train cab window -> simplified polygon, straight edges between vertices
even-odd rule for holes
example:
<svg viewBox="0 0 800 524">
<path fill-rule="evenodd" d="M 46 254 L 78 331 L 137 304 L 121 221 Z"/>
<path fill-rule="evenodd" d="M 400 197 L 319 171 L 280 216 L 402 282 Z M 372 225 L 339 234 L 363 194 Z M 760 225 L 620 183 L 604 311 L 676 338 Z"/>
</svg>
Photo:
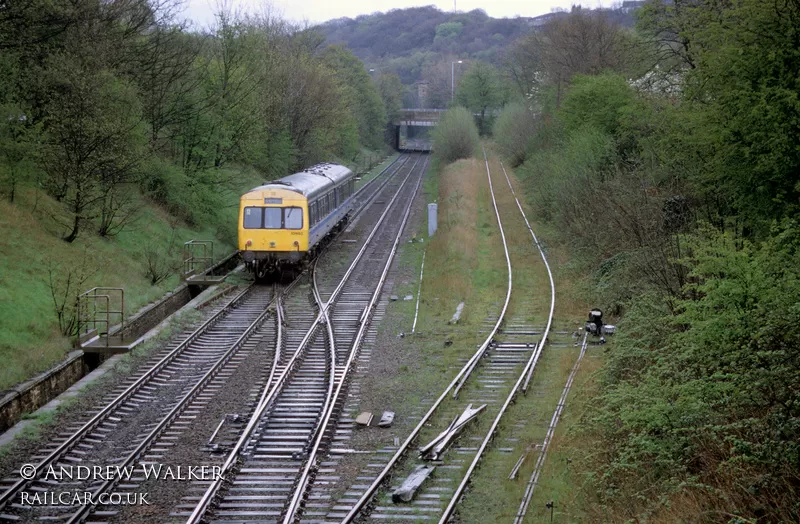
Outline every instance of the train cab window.
<svg viewBox="0 0 800 524">
<path fill-rule="evenodd" d="M 285 207 L 284 210 L 284 229 L 302 229 L 303 225 L 303 213 L 302 208 L 298 207 Z"/>
<path fill-rule="evenodd" d="M 269 207 L 264 209 L 264 229 L 282 229 L 282 208 L 276 207 Z"/>
<path fill-rule="evenodd" d="M 309 204 L 309 221 L 312 226 L 317 223 L 317 204 L 318 203 L 314 202 Z"/>
<path fill-rule="evenodd" d="M 260 229 L 262 226 L 262 208 L 258 207 L 246 207 L 244 211 L 243 224 L 244 229 Z"/>
</svg>

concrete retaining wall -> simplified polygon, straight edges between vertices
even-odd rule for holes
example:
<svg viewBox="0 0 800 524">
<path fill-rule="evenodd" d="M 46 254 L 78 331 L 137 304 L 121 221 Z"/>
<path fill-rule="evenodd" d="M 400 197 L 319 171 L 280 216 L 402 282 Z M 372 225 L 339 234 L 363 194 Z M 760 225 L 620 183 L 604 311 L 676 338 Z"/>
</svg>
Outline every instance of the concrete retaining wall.
<svg viewBox="0 0 800 524">
<path fill-rule="evenodd" d="M 0 400 L 0 431 L 5 431 L 12 426 L 26 413 L 34 411 L 64 391 L 88 372 L 88 368 L 84 363 L 82 351 L 78 350 L 70 352 L 69 356 L 55 367 L 15 387 Z"/>
</svg>

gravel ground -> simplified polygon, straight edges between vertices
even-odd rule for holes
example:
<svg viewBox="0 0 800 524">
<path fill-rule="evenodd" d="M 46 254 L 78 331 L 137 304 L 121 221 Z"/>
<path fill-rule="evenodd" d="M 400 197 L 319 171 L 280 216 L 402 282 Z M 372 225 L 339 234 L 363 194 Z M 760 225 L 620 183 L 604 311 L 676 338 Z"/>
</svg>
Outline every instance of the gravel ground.
<svg viewBox="0 0 800 524">
<path fill-rule="evenodd" d="M 408 315 L 395 312 L 393 305 L 399 303 L 389 302 L 389 297 L 417 281 L 419 276 L 418 265 L 403 264 L 403 254 L 410 240 L 426 227 L 427 203 L 421 187 L 417 195 L 396 257 L 379 301 L 386 307 L 386 314 L 379 323 L 373 323 L 369 330 L 378 337 L 373 346 L 368 366 L 358 365 L 350 390 L 357 389 L 357 393 L 350 392 L 349 397 L 357 396 L 360 400 L 357 409 L 348 413 L 352 419 L 361 411 L 371 411 L 375 417 L 373 424 L 377 423 L 382 412 L 386 410 L 395 411 L 395 421 L 393 427 L 388 429 L 372 426 L 364 428 L 345 421 L 339 427 L 348 426 L 354 429 L 347 447 L 360 451 L 373 451 L 393 446 L 396 436 L 402 440 L 415 425 L 413 417 L 418 416 L 419 406 L 413 406 L 406 401 L 409 397 L 409 390 L 398 386 L 396 379 L 402 370 L 414 369 L 423 359 L 421 346 L 415 343 L 414 337 L 398 337 L 399 333 L 411 331 Z M 337 486 L 331 490 L 331 506 L 353 484 L 363 483 L 356 480 L 367 464 L 374 461 L 372 454 L 347 454 L 335 461 L 334 472 L 325 474 L 339 476 Z M 413 295 L 416 300 L 416 288 Z"/>
<path fill-rule="evenodd" d="M 40 424 L 35 438 L 18 439 L 0 455 L 0 476 L 13 478 L 20 464 L 30 461 L 30 457 L 41 453 L 44 445 L 60 434 L 72 432 L 89 418 L 98 405 L 104 405 L 109 401 L 109 391 L 131 382 L 130 377 L 138 376 L 151 367 L 166 350 L 167 346 L 185 338 L 192 330 L 215 311 L 215 306 L 210 306 L 184 326 L 179 326 L 179 335 L 152 343 L 128 356 L 116 366 L 115 371 L 106 375 L 91 385 L 78 397 L 60 408 L 49 423 Z M 270 336 L 266 335 L 257 348 L 247 354 L 237 366 L 223 388 L 218 391 L 187 431 L 182 431 L 173 446 L 171 452 L 159 462 L 171 465 L 198 465 L 219 463 L 220 457 L 211 457 L 202 448 L 221 419 L 228 413 L 249 414 L 263 385 L 269 365 L 272 361 L 271 350 L 274 345 Z M 157 515 L 162 522 L 179 499 L 186 495 L 191 486 L 189 482 L 163 480 L 138 487 L 136 491 L 150 491 L 151 506 L 131 506 L 120 512 L 114 520 L 120 522 L 152 522 Z M 391 405 L 392 396 L 389 392 L 381 397 L 380 376 L 393 376 L 398 366 L 414 360 L 403 343 L 381 352 L 374 368 L 379 374 L 364 376 L 363 387 L 376 390 L 375 401 L 384 406 Z M 359 243 L 335 242 L 318 265 L 321 273 L 334 278 L 342 273 L 359 249 Z M 372 225 L 384 206 L 376 205 L 364 213 L 357 223 L 341 236 L 342 240 L 362 238 L 371 230 Z M 126 421 L 123 440 L 131 440 L 142 431 L 142 426 L 153 421 L 153 412 L 144 410 Z M 414 231 L 424 218 L 425 203 L 418 197 L 405 236 Z M 99 463 L 119 455 L 119 447 L 110 444 L 93 452 L 92 463 Z M 370 437 L 371 430 L 356 434 L 356 442 L 363 438 L 377 445 L 383 438 L 380 432 Z M 391 274 L 413 280 L 415 268 L 398 268 L 396 263 Z M 392 291 L 390 279 L 382 301 Z M 165 389 L 158 397 L 167 394 Z"/>
<path fill-rule="evenodd" d="M 152 447 L 157 449 L 165 444 L 171 451 L 157 461 L 167 467 L 186 466 L 221 466 L 226 455 L 222 453 L 211 453 L 204 448 L 222 419 L 228 414 L 240 414 L 242 421 L 246 421 L 252 412 L 264 386 L 273 363 L 276 331 L 275 318 L 271 316 L 253 336 L 259 342 L 251 349 L 241 349 L 235 362 L 231 362 L 219 373 L 227 378 L 215 380 L 225 385 L 214 388 L 213 396 L 207 397 L 199 407 L 196 401 L 186 410 L 197 411 L 196 416 L 188 426 L 180 428 L 178 438 L 166 441 L 162 439 Z M 195 480 L 170 480 L 149 481 L 134 490 L 150 494 L 150 505 L 125 506 L 111 521 L 128 523 L 153 522 L 153 516 L 160 516 L 159 521 L 166 523 L 177 502 L 187 495 L 189 490 L 200 482 Z M 231 439 L 227 437 L 232 429 L 228 424 L 213 441 L 223 445 L 232 445 Z M 238 433 L 243 429 L 243 423 L 237 423 Z M 180 523 L 186 518 L 174 518 Z"/>
</svg>

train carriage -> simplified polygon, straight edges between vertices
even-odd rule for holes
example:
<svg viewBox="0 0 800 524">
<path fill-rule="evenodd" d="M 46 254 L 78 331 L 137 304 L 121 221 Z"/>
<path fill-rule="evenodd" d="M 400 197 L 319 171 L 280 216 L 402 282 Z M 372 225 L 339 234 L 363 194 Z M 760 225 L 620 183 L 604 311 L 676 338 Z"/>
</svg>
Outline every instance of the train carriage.
<svg viewBox="0 0 800 524">
<path fill-rule="evenodd" d="M 352 197 L 355 191 L 355 177 L 351 170 L 344 166 L 333 164 L 319 164 L 308 169 L 255 188 L 242 196 L 240 202 L 238 246 L 247 267 L 260 278 L 284 265 L 296 265 L 317 248 L 323 239 L 346 220 L 352 209 Z"/>
</svg>

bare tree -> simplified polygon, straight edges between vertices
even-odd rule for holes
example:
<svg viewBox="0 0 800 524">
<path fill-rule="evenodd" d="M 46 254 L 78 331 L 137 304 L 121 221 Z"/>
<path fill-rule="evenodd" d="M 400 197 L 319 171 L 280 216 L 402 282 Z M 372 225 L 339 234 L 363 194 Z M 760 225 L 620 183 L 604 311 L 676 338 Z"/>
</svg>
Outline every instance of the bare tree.
<svg viewBox="0 0 800 524">
<path fill-rule="evenodd" d="M 155 286 L 162 282 L 178 271 L 180 263 L 176 258 L 175 254 L 176 242 L 176 223 L 172 222 L 171 227 L 170 239 L 165 246 L 159 246 L 155 244 L 149 244 L 145 246 L 141 252 L 141 259 L 143 264 L 145 277 Z"/>
<path fill-rule="evenodd" d="M 563 89 L 575 74 L 597 74 L 607 70 L 624 71 L 629 61 L 628 45 L 622 28 L 608 19 L 602 12 L 587 11 L 575 6 L 569 15 L 552 19 L 541 29 L 536 29 L 522 39 L 507 53 L 504 65 L 507 73 L 524 95 L 537 95 L 544 86 L 556 86 L 558 103 Z"/>
<path fill-rule="evenodd" d="M 47 273 L 48 277 L 45 283 L 50 291 L 51 296 L 60 331 L 65 336 L 73 336 L 77 334 L 79 325 L 78 295 L 83 292 L 87 281 L 98 271 L 92 264 L 92 259 L 89 255 L 88 247 L 84 247 L 82 259 L 80 263 L 74 266 L 67 267 L 62 264 L 55 263 L 51 260 L 47 262 Z"/>
<path fill-rule="evenodd" d="M 108 217 L 113 216 L 114 201 L 106 198 L 108 192 L 103 189 L 131 181 L 137 172 L 142 142 L 141 123 L 138 101 L 132 88 L 106 72 L 94 73 L 81 67 L 79 58 L 63 54 L 50 71 L 59 83 L 60 92 L 48 107 L 48 130 L 42 158 L 44 168 L 50 176 L 48 184 L 52 194 L 67 205 L 72 217 L 69 224 L 62 224 L 68 229 L 63 239 L 70 243 L 77 238 L 85 221 L 96 218 L 98 211 Z M 105 232 L 110 229 L 112 223 L 107 220 L 103 227 Z"/>
</svg>

